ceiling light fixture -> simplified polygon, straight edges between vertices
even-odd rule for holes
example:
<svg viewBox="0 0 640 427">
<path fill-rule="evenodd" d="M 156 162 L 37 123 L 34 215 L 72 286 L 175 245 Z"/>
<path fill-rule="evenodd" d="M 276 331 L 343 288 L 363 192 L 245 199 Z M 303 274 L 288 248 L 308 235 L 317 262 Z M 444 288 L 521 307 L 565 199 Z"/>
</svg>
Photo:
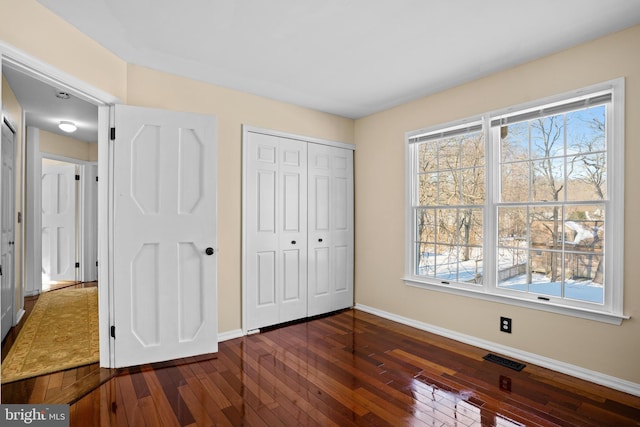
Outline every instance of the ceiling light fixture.
<svg viewBox="0 0 640 427">
<path fill-rule="evenodd" d="M 68 92 L 60 91 L 56 91 L 56 97 L 60 99 L 68 99 L 70 98 L 70 94 Z"/>
<path fill-rule="evenodd" d="M 75 132 L 77 129 L 77 127 L 73 122 L 69 121 L 60 121 L 58 127 L 63 131 L 69 133 Z"/>
</svg>

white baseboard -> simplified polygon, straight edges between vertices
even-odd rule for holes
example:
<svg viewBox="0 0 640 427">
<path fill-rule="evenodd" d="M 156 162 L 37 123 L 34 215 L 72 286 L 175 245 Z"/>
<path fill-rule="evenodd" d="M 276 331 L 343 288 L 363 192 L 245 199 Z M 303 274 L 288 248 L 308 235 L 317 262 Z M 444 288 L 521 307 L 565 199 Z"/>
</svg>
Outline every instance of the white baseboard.
<svg viewBox="0 0 640 427">
<path fill-rule="evenodd" d="M 396 322 L 458 341 L 530 363 L 552 370 L 601 385 L 640 397 L 640 384 L 635 383 L 622 379 L 542 356 L 467 335 L 397 315 L 361 304 L 357 304 L 354 308 Z"/>
<path fill-rule="evenodd" d="M 23 308 L 20 308 L 16 314 L 16 317 L 15 322 L 13 326 L 15 326 L 19 324 L 23 317 L 26 312 Z"/>
<path fill-rule="evenodd" d="M 227 332 L 218 333 L 218 342 L 221 342 L 237 338 L 244 336 L 242 329 L 235 329 L 237 330 L 225 331 Z"/>
</svg>

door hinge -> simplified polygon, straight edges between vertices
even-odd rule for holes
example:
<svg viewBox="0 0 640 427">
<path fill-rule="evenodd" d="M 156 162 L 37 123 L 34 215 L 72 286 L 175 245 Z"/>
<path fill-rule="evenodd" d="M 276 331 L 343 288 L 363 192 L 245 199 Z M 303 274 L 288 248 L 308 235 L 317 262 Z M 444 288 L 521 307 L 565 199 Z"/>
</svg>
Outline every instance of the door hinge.
<svg viewBox="0 0 640 427">
<path fill-rule="evenodd" d="M 75 268 L 80 268 L 80 263 L 78 262 L 75 263 Z"/>
<path fill-rule="evenodd" d="M 98 267 L 98 261 L 96 261 L 96 267 Z"/>
<path fill-rule="evenodd" d="M 2 271 L 2 267 L 0 264 L 0 276 L 4 275 L 3 274 Z"/>
<path fill-rule="evenodd" d="M 110 138 L 111 140 L 115 140 L 116 136 L 115 137 L 116 133 L 115 127 L 112 127 L 110 130 Z"/>
<path fill-rule="evenodd" d="M 116 338 L 115 333 L 115 326 L 111 326 L 110 329 L 110 336 L 115 339 Z"/>
<path fill-rule="evenodd" d="M 75 175 L 75 180 L 78 181 L 80 180 L 80 175 L 78 174 Z"/>
<path fill-rule="evenodd" d="M 97 175 L 95 179 L 96 181 L 97 183 L 98 181 L 98 177 Z"/>
</svg>

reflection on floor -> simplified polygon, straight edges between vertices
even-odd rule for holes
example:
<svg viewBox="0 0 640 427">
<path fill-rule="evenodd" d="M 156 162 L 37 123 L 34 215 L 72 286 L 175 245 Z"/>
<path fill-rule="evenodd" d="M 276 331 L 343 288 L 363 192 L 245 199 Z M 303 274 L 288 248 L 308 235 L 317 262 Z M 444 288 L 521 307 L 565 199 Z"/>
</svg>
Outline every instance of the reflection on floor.
<svg viewBox="0 0 640 427">
<path fill-rule="evenodd" d="M 346 310 L 335 314 L 220 343 L 218 353 L 116 370 L 93 369 L 80 373 L 98 384 L 92 392 L 80 394 L 53 392 L 69 380 L 66 373 L 39 379 L 19 390 L 2 390 L 5 402 L 41 402 L 64 397 L 70 403 L 70 426 L 102 425 L 107 426 L 173 425 L 270 426 L 281 425 L 398 426 L 403 425 L 456 426 L 639 426 L 640 398 L 530 364 L 520 372 L 484 360 L 487 351 L 409 327 L 356 310 Z"/>
</svg>

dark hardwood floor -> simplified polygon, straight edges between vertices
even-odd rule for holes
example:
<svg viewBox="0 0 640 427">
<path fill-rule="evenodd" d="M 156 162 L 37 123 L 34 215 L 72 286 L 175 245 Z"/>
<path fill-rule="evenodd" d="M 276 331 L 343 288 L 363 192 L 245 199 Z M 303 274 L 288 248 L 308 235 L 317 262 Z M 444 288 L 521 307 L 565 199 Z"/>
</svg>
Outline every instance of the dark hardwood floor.
<svg viewBox="0 0 640 427">
<path fill-rule="evenodd" d="M 413 425 L 446 426 L 516 426 L 520 425 L 611 426 L 640 425 L 640 398 L 531 365 L 519 372 L 483 360 L 486 351 L 404 326 L 355 310 L 349 310 L 330 316 L 221 343 L 217 355 L 137 367 L 123 371 L 112 379 L 71 406 L 71 425 L 171 425 L 272 426 L 285 425 L 308 426 L 390 426 Z"/>
<path fill-rule="evenodd" d="M 72 426 L 342 426 L 569 426 L 640 426 L 640 398 L 529 364 L 520 372 L 483 360 L 487 351 L 408 327 L 356 310 L 347 310 L 336 314 L 220 343 L 219 353 L 119 370 L 96 369 L 113 378 L 105 381 L 95 374 L 95 389 L 89 392 L 67 393 Z M 47 401 L 51 383 L 64 384 L 66 372 L 50 376 L 47 380 L 35 379 L 31 392 L 21 396 L 32 403 Z M 3 386 L 3 397 L 13 401 L 12 391 L 7 392 Z M 96 368 L 88 367 L 87 375 Z"/>
</svg>

